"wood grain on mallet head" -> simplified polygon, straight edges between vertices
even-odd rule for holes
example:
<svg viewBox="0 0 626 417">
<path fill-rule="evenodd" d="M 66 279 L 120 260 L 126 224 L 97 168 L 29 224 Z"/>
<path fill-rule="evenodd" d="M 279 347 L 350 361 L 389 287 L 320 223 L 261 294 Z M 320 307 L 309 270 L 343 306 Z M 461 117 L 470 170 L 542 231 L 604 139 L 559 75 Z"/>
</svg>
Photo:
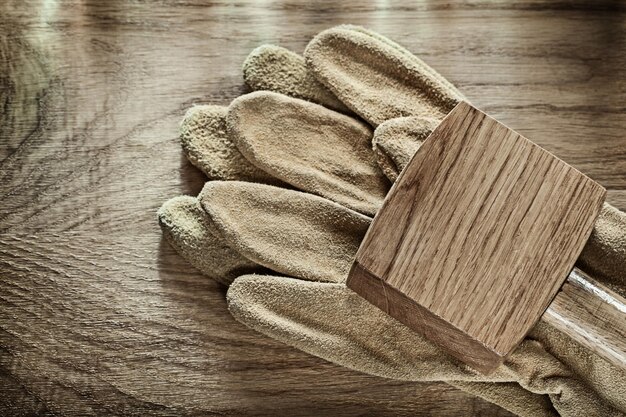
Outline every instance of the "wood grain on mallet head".
<svg viewBox="0 0 626 417">
<path fill-rule="evenodd" d="M 545 310 L 566 278 L 590 233 L 605 196 L 604 188 L 572 167 L 510 129 L 466 103 L 460 103 L 431 134 L 399 177 L 374 220 L 361 245 L 347 283 L 350 288 L 400 321 L 422 333 L 454 356 L 486 373 L 493 371 L 523 338 Z"/>
</svg>

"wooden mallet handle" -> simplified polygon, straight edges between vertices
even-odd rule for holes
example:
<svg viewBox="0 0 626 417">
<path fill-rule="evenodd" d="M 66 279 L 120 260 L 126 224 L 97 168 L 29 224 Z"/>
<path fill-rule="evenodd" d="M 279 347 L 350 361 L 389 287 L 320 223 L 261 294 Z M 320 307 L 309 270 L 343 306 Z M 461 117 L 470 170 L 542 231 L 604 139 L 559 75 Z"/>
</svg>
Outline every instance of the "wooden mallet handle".
<svg viewBox="0 0 626 417">
<path fill-rule="evenodd" d="M 578 268 L 574 268 L 568 277 L 565 283 L 540 319 L 551 325 L 613 364 L 626 370 L 626 300 L 622 297 L 594 280 Z"/>
</svg>

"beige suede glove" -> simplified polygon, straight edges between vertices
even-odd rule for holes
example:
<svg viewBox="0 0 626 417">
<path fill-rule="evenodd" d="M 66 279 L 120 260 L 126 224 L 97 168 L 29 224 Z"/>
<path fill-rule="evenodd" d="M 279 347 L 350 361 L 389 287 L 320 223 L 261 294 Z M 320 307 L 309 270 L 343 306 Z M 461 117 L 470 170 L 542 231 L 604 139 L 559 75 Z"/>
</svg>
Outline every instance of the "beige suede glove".
<svg viewBox="0 0 626 417">
<path fill-rule="evenodd" d="M 183 124 L 182 137 L 187 156 L 213 179 L 238 179 L 276 184 L 282 188 L 260 184 L 216 181 L 208 183 L 198 200 L 187 196 L 171 200 L 158 213 L 167 238 L 184 256 L 205 273 L 227 284 L 241 272 L 278 273 L 295 277 L 247 275 L 237 279 L 228 292 L 229 306 L 234 316 L 251 327 L 315 355 L 364 372 L 405 380 L 442 380 L 486 398 L 520 415 L 594 415 L 599 414 L 620 415 L 624 408 L 625 375 L 554 330 L 540 324 L 497 372 L 487 379 L 448 357 L 428 342 L 360 298 L 342 284 L 365 230 L 389 185 L 373 163 L 375 157 L 392 180 L 433 127 L 458 98 L 447 83 L 402 48 L 362 29 L 340 28 L 320 34 L 306 50 L 312 72 L 345 102 L 351 110 L 378 127 L 373 141 L 376 157 L 370 150 L 371 131 L 365 124 L 317 105 L 268 93 L 259 93 L 237 99 L 230 108 L 202 107 L 191 110 Z M 346 112 L 327 91 L 317 85 L 298 57 L 274 46 L 258 50 L 247 60 L 246 79 L 249 85 L 272 89 L 320 102 Z M 581 260 L 598 276 L 606 276 L 614 288 L 623 290 L 625 258 L 624 214 L 606 206 Z M 373 109 L 366 89 L 382 85 L 389 94 L 372 100 L 379 108 Z M 408 114 L 420 116 L 387 121 L 391 117 Z M 355 90 L 365 91 L 359 100 Z M 349 90 L 357 80 L 360 88 Z M 365 48 L 362 53 L 343 54 Z M 286 190 L 284 186 L 306 191 Z M 349 76 L 360 70 L 358 78 Z"/>
</svg>

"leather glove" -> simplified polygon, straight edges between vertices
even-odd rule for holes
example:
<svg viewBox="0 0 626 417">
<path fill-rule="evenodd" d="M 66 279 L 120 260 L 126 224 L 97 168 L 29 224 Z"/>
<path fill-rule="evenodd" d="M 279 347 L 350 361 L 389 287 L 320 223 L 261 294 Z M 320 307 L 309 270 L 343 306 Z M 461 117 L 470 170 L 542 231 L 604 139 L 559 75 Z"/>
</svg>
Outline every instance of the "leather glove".
<svg viewBox="0 0 626 417">
<path fill-rule="evenodd" d="M 366 125 L 319 106 L 263 92 L 236 100 L 225 116 L 211 117 L 200 126 L 223 126 L 210 128 L 202 135 L 184 133 L 189 117 L 183 124 L 183 139 L 198 145 L 210 135 L 209 143 L 227 143 L 232 154 L 219 153 L 224 161 L 235 161 L 234 168 L 246 163 L 263 172 L 244 179 L 298 188 L 304 192 L 258 184 L 214 181 L 207 184 L 198 201 L 188 197 L 165 204 L 159 215 L 167 237 L 187 258 L 201 265 L 205 271 L 228 281 L 245 269 L 259 273 L 273 271 L 294 277 L 247 275 L 237 279 L 227 294 L 232 315 L 249 326 L 310 353 L 368 373 L 400 379 L 419 380 L 443 380 L 495 402 L 521 415 L 553 415 L 556 410 L 565 415 L 602 412 L 619 415 L 623 405 L 624 376 L 555 331 L 538 327 L 495 374 L 485 378 L 443 354 L 437 348 L 352 293 L 342 283 L 372 215 L 383 198 L 388 186 L 372 164 L 374 156 L 367 143 L 371 136 Z M 367 99 L 346 101 L 348 107 L 374 125 L 382 123 L 374 136 L 375 155 L 391 180 L 446 110 L 439 110 L 441 101 L 425 81 L 425 91 L 405 99 L 398 113 L 377 98 L 380 111 L 368 110 Z M 321 34 L 307 49 L 307 59 L 316 63 L 315 75 L 327 68 L 341 74 L 341 64 L 349 68 L 348 75 L 360 66 L 352 61 L 364 56 L 358 53 L 343 59 L 323 59 L 309 51 L 326 51 L 324 56 L 339 57 L 361 45 L 377 52 L 365 61 L 394 75 L 392 64 L 414 65 L 409 53 L 365 31 L 341 28 Z M 605 211 L 594 232 L 598 248 L 619 255 L 620 224 L 624 214 L 608 208 L 619 224 L 600 231 Z M 388 82 L 390 103 L 398 99 L 392 87 L 413 88 L 417 79 L 432 79 L 432 72 L 414 72 L 414 79 L 403 76 Z M 340 97 L 355 81 L 345 74 L 341 77 L 319 78 Z M 212 159 L 211 152 L 197 145 L 196 161 Z M 384 122 L 389 117 L 416 113 L 419 117 Z M 220 249 L 231 256 L 231 262 L 220 263 Z M 369 74 L 363 84 L 372 86 L 384 81 L 370 82 Z M 331 39 L 330 51 L 324 48 L 324 39 Z M 341 37 L 350 38 L 347 48 Z M 447 84 L 441 83 L 440 89 L 446 92 Z M 217 271 L 225 265 L 227 274 Z M 222 179 L 238 179 L 236 175 Z"/>
</svg>

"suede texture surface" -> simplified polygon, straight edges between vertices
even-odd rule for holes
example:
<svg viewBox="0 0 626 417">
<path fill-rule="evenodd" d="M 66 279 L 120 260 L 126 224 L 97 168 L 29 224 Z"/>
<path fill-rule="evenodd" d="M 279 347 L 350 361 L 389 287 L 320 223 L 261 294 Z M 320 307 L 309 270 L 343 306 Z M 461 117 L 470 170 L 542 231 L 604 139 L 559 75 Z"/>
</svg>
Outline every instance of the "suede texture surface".
<svg viewBox="0 0 626 417">
<path fill-rule="evenodd" d="M 240 179 L 239 180 L 279 183 L 275 177 L 256 167 L 245 159 L 236 146 L 229 138 L 226 132 L 226 117 L 228 113 L 228 108 L 224 106 L 206 105 L 199 105 L 191 108 L 187 111 L 181 123 L 180 130 L 180 140 L 183 151 L 190 162 L 204 173 L 209 179 L 226 180 Z"/>
<path fill-rule="evenodd" d="M 390 187 L 390 183 L 380 170 L 371 151 L 372 130 L 368 125 L 355 119 L 313 103 L 270 92 L 256 92 L 236 98 L 229 107 L 227 122 L 230 137 L 244 156 L 255 166 L 298 189 L 326 197 L 366 214 L 374 215 Z"/>
<path fill-rule="evenodd" d="M 392 118 L 407 116 L 414 116 L 442 118 L 461 100 L 466 99 L 451 83 L 417 57 L 396 43 L 373 32 L 360 27 L 346 25 L 329 29 L 318 34 L 309 44 L 304 53 L 308 66 L 315 76 L 350 109 L 374 126 Z"/>
<path fill-rule="evenodd" d="M 308 69 L 305 64 L 304 57 L 279 46 L 271 45 L 262 45 L 251 52 L 243 63 L 243 74 L 246 85 L 253 91 L 271 91 L 320 104 L 328 108 L 344 113 L 351 113 L 349 109 L 332 93 L 320 83 L 317 79 Z"/>
</svg>

